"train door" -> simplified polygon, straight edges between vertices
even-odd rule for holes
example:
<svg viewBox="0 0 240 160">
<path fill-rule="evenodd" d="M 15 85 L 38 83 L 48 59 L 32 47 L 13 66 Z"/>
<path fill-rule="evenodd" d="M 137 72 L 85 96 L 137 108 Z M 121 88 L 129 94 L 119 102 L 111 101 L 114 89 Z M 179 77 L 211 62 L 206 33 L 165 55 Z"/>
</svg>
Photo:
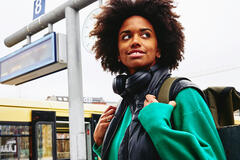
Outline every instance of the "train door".
<svg viewBox="0 0 240 160">
<path fill-rule="evenodd" d="M 32 127 L 31 131 L 32 135 L 32 158 L 35 160 L 35 159 L 46 160 L 55 160 L 57 159 L 56 152 L 56 113 L 53 111 L 32 111 Z"/>
</svg>

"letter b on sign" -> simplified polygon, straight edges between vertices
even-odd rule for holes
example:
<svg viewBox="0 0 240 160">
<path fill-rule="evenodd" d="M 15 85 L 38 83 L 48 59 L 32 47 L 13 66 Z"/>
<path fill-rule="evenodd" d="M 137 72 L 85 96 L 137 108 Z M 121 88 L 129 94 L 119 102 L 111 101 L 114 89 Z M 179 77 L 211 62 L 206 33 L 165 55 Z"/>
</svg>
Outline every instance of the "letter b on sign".
<svg viewBox="0 0 240 160">
<path fill-rule="evenodd" d="M 34 19 L 45 13 L 45 0 L 34 0 L 34 4 L 33 15 L 33 19 Z"/>
</svg>

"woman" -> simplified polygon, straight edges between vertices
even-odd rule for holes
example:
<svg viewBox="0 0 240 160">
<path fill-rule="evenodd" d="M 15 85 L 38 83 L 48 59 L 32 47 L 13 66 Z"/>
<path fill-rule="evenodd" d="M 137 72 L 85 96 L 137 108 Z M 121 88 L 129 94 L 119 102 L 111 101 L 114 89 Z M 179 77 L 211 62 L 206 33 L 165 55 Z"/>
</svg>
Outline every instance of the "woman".
<svg viewBox="0 0 240 160">
<path fill-rule="evenodd" d="M 116 78 L 113 85 L 114 91 L 124 98 L 117 109 L 111 105 L 100 118 L 98 123 L 94 132 L 94 141 L 95 139 L 94 151 L 103 159 L 117 159 L 122 160 L 129 159 L 133 160 L 148 159 L 216 159 L 226 159 L 222 145 L 208 107 L 196 88 L 188 87 L 183 87 L 177 95 L 174 101 L 170 101 L 169 104 L 159 103 L 156 99 L 159 89 L 166 78 L 170 76 L 170 71 L 177 68 L 179 61 L 183 60 L 184 41 L 183 28 L 177 20 L 178 16 L 172 12 L 173 5 L 171 0 L 138 0 L 134 1 L 126 0 L 110 0 L 108 4 L 103 7 L 103 11 L 97 16 L 97 23 L 90 36 L 96 36 L 97 40 L 94 46 L 97 59 L 101 59 L 103 69 L 115 73 L 121 73 Z M 176 85 L 181 87 L 182 82 Z"/>
</svg>

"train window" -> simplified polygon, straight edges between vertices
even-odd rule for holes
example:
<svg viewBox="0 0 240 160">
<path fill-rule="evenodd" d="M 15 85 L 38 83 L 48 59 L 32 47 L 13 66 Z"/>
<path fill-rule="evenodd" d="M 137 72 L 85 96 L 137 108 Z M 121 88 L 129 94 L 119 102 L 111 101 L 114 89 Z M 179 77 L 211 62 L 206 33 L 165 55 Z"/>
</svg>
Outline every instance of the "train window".
<svg viewBox="0 0 240 160">
<path fill-rule="evenodd" d="M 0 125 L 0 135 L 29 135 L 29 126 L 25 125 Z"/>
<path fill-rule="evenodd" d="M 41 123 L 37 123 L 36 130 L 37 139 L 37 143 L 38 159 L 45 160 L 52 160 L 53 158 L 53 150 L 52 146 L 53 142 L 53 125 L 50 123 L 43 123 L 39 122 Z"/>
<path fill-rule="evenodd" d="M 16 125 L 17 123 L 13 124 L 0 124 L 0 159 L 2 160 L 15 159 L 28 160 L 29 158 L 29 126 L 27 125 Z"/>
<path fill-rule="evenodd" d="M 69 137 L 69 133 L 57 133 L 57 159 L 70 159 L 70 148 Z"/>
</svg>

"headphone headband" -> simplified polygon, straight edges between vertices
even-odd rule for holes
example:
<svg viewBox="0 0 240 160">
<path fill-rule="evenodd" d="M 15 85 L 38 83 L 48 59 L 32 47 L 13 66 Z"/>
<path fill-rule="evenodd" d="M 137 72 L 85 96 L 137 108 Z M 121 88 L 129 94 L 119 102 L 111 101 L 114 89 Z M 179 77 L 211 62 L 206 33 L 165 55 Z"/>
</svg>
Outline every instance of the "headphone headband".
<svg viewBox="0 0 240 160">
<path fill-rule="evenodd" d="M 156 64 L 150 68 L 149 71 L 139 71 L 130 76 L 126 75 L 118 75 L 113 81 L 113 89 L 116 94 L 118 94 L 123 97 L 129 94 L 133 94 L 138 92 L 147 87 L 150 82 L 152 78 L 153 73 L 160 68 L 160 64 Z"/>
</svg>

